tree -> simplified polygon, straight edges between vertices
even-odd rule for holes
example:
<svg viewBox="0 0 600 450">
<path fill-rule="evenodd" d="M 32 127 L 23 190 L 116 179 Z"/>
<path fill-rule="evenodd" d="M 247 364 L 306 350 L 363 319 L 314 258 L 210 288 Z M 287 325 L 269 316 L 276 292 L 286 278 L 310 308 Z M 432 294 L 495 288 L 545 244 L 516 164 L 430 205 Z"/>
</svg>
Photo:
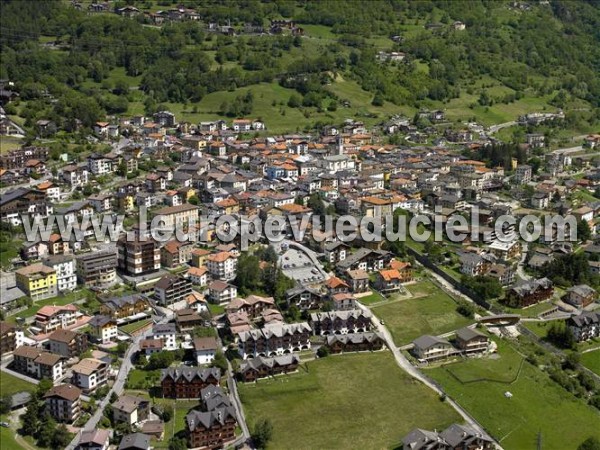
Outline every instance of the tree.
<svg viewBox="0 0 600 450">
<path fill-rule="evenodd" d="M 600 450 L 600 441 L 598 438 L 594 437 L 590 437 L 587 439 L 582 443 L 578 446 L 577 450 Z"/>
<path fill-rule="evenodd" d="M 56 430 L 57 425 L 55 420 L 54 420 L 47 411 L 43 416 L 41 423 L 40 429 L 36 436 L 38 446 L 43 447 L 51 447 L 53 440 Z"/>
<path fill-rule="evenodd" d="M 374 97 L 371 103 L 373 106 L 377 106 L 379 107 L 384 105 L 384 99 L 381 93 L 379 91 Z"/>
<path fill-rule="evenodd" d="M 591 237 L 591 230 L 589 225 L 587 221 L 583 219 L 580 219 L 577 223 L 577 239 L 584 243 L 588 241 Z"/>
<path fill-rule="evenodd" d="M 327 357 L 330 353 L 330 348 L 325 345 L 323 345 L 319 347 L 317 351 L 317 356 L 320 358 Z"/>
<path fill-rule="evenodd" d="M 119 398 L 119 396 L 113 391 L 111 394 L 109 402 L 112 403 L 116 402 Z"/>
<path fill-rule="evenodd" d="M 257 422 L 254 427 L 251 437 L 257 449 L 262 449 L 266 448 L 267 443 L 271 440 L 272 436 L 272 429 L 273 429 L 271 421 L 268 419 L 264 419 Z"/>
<path fill-rule="evenodd" d="M 170 439 L 168 449 L 171 450 L 187 450 L 187 443 L 185 439 L 180 437 L 174 436 Z"/>
<path fill-rule="evenodd" d="M 197 196 L 193 195 L 188 199 L 188 203 L 189 203 L 193 205 L 198 205 L 200 202 L 199 198 Z"/>
<path fill-rule="evenodd" d="M 166 404 L 163 409 L 162 416 L 162 420 L 166 423 L 170 421 L 173 415 L 173 408 L 170 404 Z"/>
<path fill-rule="evenodd" d="M 7 395 L 3 395 L 0 399 L 0 414 L 8 414 L 10 411 L 12 407 L 12 396 L 9 394 L 5 394 Z"/>
<path fill-rule="evenodd" d="M 69 443 L 71 439 L 71 436 L 68 430 L 64 424 L 60 424 L 56 429 L 52 438 L 51 444 L 51 448 L 57 449 L 60 448 L 66 448 Z"/>
<path fill-rule="evenodd" d="M 43 407 L 44 406 L 38 397 L 34 395 L 28 403 L 25 413 L 21 416 L 22 426 L 21 430 L 24 435 L 33 435 L 37 434 L 41 424 L 41 419 Z"/>
<path fill-rule="evenodd" d="M 39 398 L 42 398 L 45 393 L 54 386 L 53 381 L 47 378 L 43 378 L 38 384 L 37 390 L 36 393 Z"/>
<path fill-rule="evenodd" d="M 238 258 L 237 273 L 234 283 L 238 288 L 241 295 L 245 295 L 256 289 L 260 283 L 260 261 L 257 256 L 244 253 Z"/>
<path fill-rule="evenodd" d="M 308 203 L 308 207 L 312 210 L 315 215 L 322 216 L 326 213 L 326 209 L 324 203 L 322 199 L 318 193 L 313 193 L 309 198 Z"/>
<path fill-rule="evenodd" d="M 220 368 L 224 373 L 228 368 L 228 362 L 225 356 L 222 351 L 217 351 L 213 360 L 211 364 L 211 367 L 215 367 Z"/>
<path fill-rule="evenodd" d="M 153 353 L 150 357 L 146 369 L 149 370 L 162 369 L 167 368 L 173 363 L 175 359 L 174 352 L 170 351 L 160 351 L 162 352 Z"/>
<path fill-rule="evenodd" d="M 289 98 L 288 103 L 287 101 L 287 106 L 291 108 L 297 108 L 301 106 L 302 102 L 301 98 L 297 95 L 296 94 L 292 94 Z"/>
<path fill-rule="evenodd" d="M 564 322 L 560 321 L 561 322 L 553 322 L 550 327 L 547 333 L 547 339 L 552 343 L 562 348 L 569 349 L 574 348 L 575 344 L 575 340 L 573 335 Z"/>
<path fill-rule="evenodd" d="M 565 359 L 564 363 L 564 367 L 567 369 L 575 370 L 578 366 L 580 362 L 581 358 L 580 354 L 575 351 L 573 351 L 568 353 Z"/>
</svg>

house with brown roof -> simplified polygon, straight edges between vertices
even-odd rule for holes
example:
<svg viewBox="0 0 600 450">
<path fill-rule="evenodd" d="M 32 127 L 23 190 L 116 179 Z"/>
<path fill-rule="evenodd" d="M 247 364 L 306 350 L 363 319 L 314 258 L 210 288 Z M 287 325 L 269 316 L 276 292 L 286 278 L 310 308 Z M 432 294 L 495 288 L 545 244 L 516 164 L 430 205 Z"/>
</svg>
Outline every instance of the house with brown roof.
<svg viewBox="0 0 600 450">
<path fill-rule="evenodd" d="M 0 355 L 12 352 L 17 348 L 23 345 L 24 335 L 22 331 L 18 329 L 15 325 L 4 321 L 0 321 Z"/>
<path fill-rule="evenodd" d="M 355 293 L 359 293 L 369 291 L 369 275 L 365 270 L 357 269 L 355 270 L 347 270 L 345 278 L 349 285 L 351 290 Z"/>
<path fill-rule="evenodd" d="M 191 261 L 193 246 L 192 242 L 185 241 L 183 242 L 175 239 L 166 243 L 161 249 L 161 265 L 168 268 L 174 268 Z"/>
<path fill-rule="evenodd" d="M 63 376 L 63 356 L 39 350 L 38 348 L 23 345 L 14 351 L 13 369 L 18 372 L 37 379 L 47 378 L 55 382 Z"/>
<path fill-rule="evenodd" d="M 207 258 L 212 252 L 209 250 L 200 248 L 196 248 L 191 251 L 191 265 L 195 267 L 199 267 L 204 266 Z"/>
<path fill-rule="evenodd" d="M 109 445 L 110 441 L 110 430 L 106 429 L 100 429 L 99 428 L 92 430 L 82 430 L 80 438 L 76 450 L 108 450 Z"/>
<path fill-rule="evenodd" d="M 257 319 L 265 309 L 275 308 L 275 301 L 273 297 L 264 297 L 256 295 L 250 295 L 244 299 L 236 297 L 226 305 L 225 309 L 227 313 L 234 313 L 243 312 L 247 314 L 250 319 Z"/>
<path fill-rule="evenodd" d="M 86 393 L 92 392 L 107 383 L 109 366 L 106 362 L 93 358 L 84 358 L 78 363 L 71 367 L 72 374 L 72 383 L 82 389 Z"/>
<path fill-rule="evenodd" d="M 53 387 L 44 394 L 44 400 L 46 405 L 46 409 L 57 422 L 71 423 L 77 420 L 81 413 L 80 402 L 80 398 L 82 391 L 77 387 L 70 384 L 62 384 Z"/>
<path fill-rule="evenodd" d="M 204 325 L 205 321 L 195 309 L 189 308 L 183 308 L 185 309 L 175 310 L 175 320 L 179 331 L 182 332 L 186 330 L 190 330 L 196 327 Z"/>
<path fill-rule="evenodd" d="M 232 280 L 236 277 L 237 259 L 231 252 L 220 252 L 219 253 L 208 255 L 206 259 L 206 266 L 211 276 L 216 280 L 222 280 L 227 281 Z"/>
<path fill-rule="evenodd" d="M 204 286 L 208 285 L 209 278 L 208 269 L 203 266 L 199 267 L 190 267 L 186 273 L 186 277 L 191 281 L 193 285 Z"/>
<path fill-rule="evenodd" d="M 125 423 L 129 425 L 135 425 L 142 421 L 146 420 L 150 411 L 150 401 L 142 397 L 127 394 L 121 396 L 116 402 L 111 405 L 114 423 Z"/>
<path fill-rule="evenodd" d="M 193 345 L 197 363 L 200 365 L 210 364 L 214 359 L 218 349 L 219 348 L 217 339 L 214 337 L 196 337 L 193 341 Z"/>
<path fill-rule="evenodd" d="M 237 297 L 237 287 L 228 283 L 224 281 L 219 280 L 215 280 L 208 284 L 208 298 L 212 303 L 221 304 L 227 303 L 231 301 Z"/>
<path fill-rule="evenodd" d="M 71 358 L 75 356 L 80 355 L 86 351 L 88 347 L 87 334 L 79 333 L 70 330 L 62 329 L 58 329 L 49 336 L 49 348 L 52 353 L 58 354 L 66 358 Z"/>
</svg>

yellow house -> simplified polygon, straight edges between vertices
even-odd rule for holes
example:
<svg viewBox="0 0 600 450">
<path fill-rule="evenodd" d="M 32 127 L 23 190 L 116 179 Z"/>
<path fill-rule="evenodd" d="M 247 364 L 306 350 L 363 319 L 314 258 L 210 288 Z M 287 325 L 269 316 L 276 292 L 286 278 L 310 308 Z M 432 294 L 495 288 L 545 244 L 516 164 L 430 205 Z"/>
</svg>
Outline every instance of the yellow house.
<svg viewBox="0 0 600 450">
<path fill-rule="evenodd" d="M 16 286 L 22 290 L 34 301 L 57 296 L 57 276 L 55 270 L 41 263 L 37 263 L 20 269 L 15 272 L 16 276 Z"/>
<path fill-rule="evenodd" d="M 226 199 L 225 199 L 215 203 L 221 213 L 226 214 L 233 214 L 238 213 L 240 209 L 238 201 L 231 197 Z"/>
<path fill-rule="evenodd" d="M 125 194 L 118 197 L 118 206 L 120 210 L 126 211 L 130 211 L 134 209 L 135 209 L 135 199 L 133 195 L 129 194 Z"/>
</svg>

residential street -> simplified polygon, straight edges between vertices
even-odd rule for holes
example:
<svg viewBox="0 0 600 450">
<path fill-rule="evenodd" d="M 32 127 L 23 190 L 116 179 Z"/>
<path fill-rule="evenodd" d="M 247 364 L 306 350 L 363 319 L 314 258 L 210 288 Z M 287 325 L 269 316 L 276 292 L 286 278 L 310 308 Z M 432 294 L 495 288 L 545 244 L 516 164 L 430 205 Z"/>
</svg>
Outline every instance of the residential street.
<svg viewBox="0 0 600 450">
<path fill-rule="evenodd" d="M 129 347 L 123 358 L 117 377 L 114 384 L 109 392 L 97 407 L 96 411 L 90 418 L 82 430 L 92 430 L 96 428 L 103 415 L 104 408 L 109 404 L 110 398 L 113 392 L 118 395 L 122 394 L 127 377 L 130 371 L 133 367 L 132 358 L 139 349 L 139 343 L 146 335 L 139 335 L 133 339 L 132 343 Z M 81 430 L 66 448 L 66 450 L 74 450 L 79 440 Z M 158 323 L 160 324 L 165 323 L 169 320 L 169 315 L 161 319 Z"/>
</svg>

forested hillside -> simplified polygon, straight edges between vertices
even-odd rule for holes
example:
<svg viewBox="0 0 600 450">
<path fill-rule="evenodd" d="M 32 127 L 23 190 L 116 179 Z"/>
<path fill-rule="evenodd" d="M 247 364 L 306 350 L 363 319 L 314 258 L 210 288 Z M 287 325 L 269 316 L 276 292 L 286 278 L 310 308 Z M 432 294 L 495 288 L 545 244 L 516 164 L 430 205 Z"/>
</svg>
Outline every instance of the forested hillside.
<svg viewBox="0 0 600 450">
<path fill-rule="evenodd" d="M 392 112 L 411 113 L 420 108 L 439 107 L 457 110 L 449 118 L 475 117 L 489 123 L 515 117 L 519 113 L 551 107 L 574 111 L 577 120 L 593 121 L 600 106 L 600 3 L 593 1 L 528 2 L 526 9 L 501 1 L 441 2 L 387 0 L 366 2 L 334 0 L 312 1 L 201 1 L 112 1 L 110 12 L 96 14 L 74 9 L 67 1 L 28 2 L 7 0 L 2 2 L 0 78 L 17 82 L 21 96 L 20 108 L 8 112 L 24 117 L 26 127 L 39 118 L 51 118 L 65 128 L 77 117 L 87 127 L 106 114 L 150 113 L 163 103 L 180 104 L 193 120 L 207 115 L 232 116 L 264 113 L 269 105 L 282 115 L 304 118 L 306 125 L 339 119 L 342 107 L 350 108 L 346 115 L 361 113 L 380 118 Z M 120 6 L 133 5 L 145 12 L 171 8 L 182 3 L 198 11 L 202 22 L 175 22 L 154 26 L 143 13 L 129 20 L 114 13 Z M 247 24 L 268 28 L 271 19 L 291 18 L 305 31 L 303 36 L 242 33 Z M 239 32 L 235 37 L 207 31 L 207 23 L 228 24 Z M 390 61 L 377 54 L 382 51 L 405 53 L 404 61 Z M 210 93 L 227 92 L 217 103 Z M 464 23 L 464 30 L 454 26 L 456 20 Z"/>
</svg>

